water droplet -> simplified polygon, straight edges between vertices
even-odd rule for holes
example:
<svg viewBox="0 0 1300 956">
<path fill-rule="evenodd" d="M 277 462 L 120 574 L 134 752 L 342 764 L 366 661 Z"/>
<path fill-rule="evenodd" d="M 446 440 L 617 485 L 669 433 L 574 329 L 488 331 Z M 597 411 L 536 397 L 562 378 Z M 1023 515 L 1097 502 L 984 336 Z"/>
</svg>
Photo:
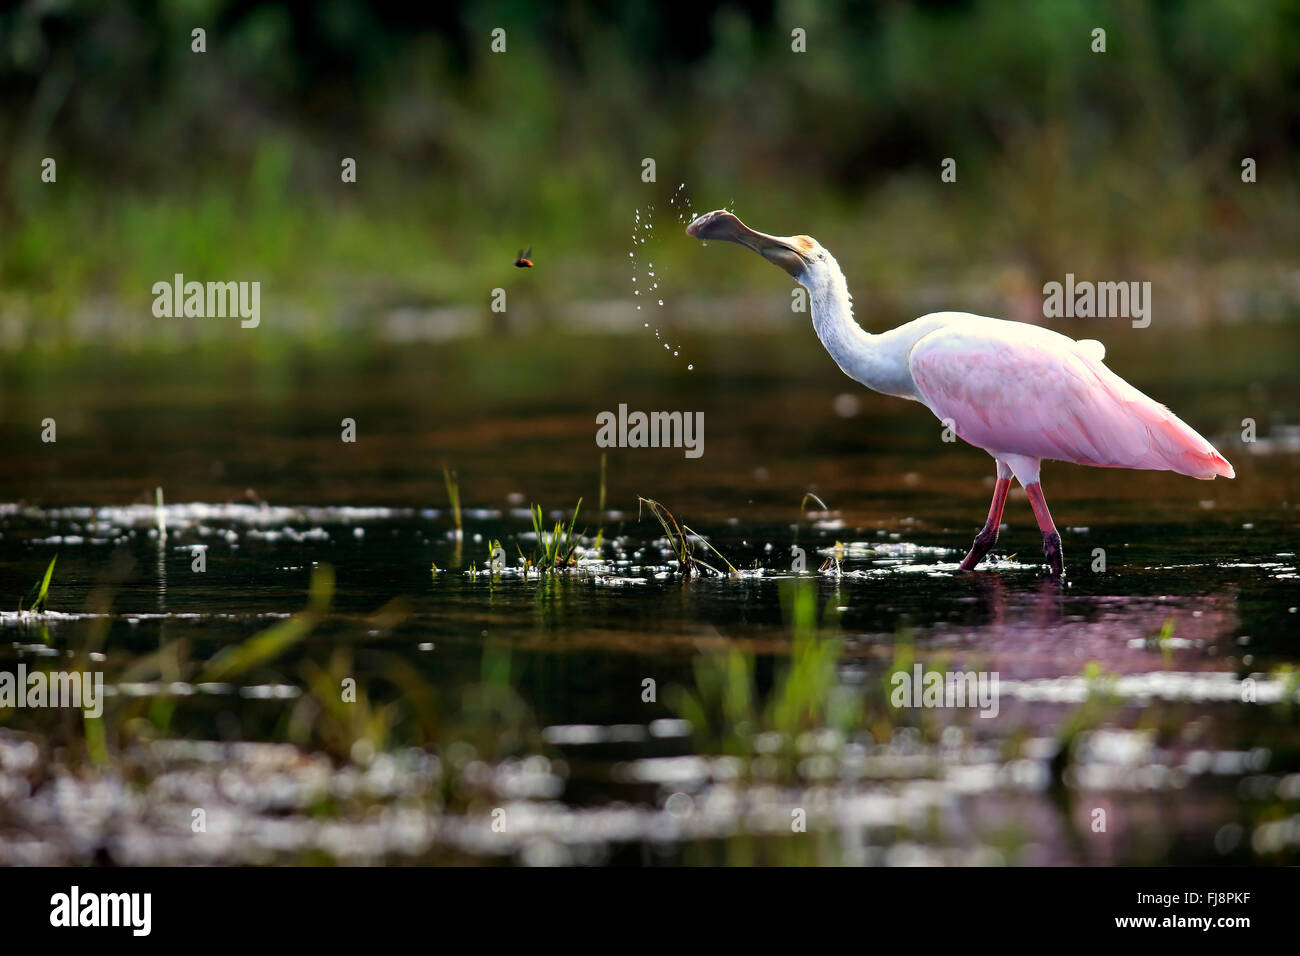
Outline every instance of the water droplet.
<svg viewBox="0 0 1300 956">
<path fill-rule="evenodd" d="M 660 299 L 659 298 L 658 303 L 661 307 L 664 304 L 662 299 Z"/>
<path fill-rule="evenodd" d="M 693 369 L 694 368 L 693 364 L 688 364 L 688 371 Z"/>
</svg>

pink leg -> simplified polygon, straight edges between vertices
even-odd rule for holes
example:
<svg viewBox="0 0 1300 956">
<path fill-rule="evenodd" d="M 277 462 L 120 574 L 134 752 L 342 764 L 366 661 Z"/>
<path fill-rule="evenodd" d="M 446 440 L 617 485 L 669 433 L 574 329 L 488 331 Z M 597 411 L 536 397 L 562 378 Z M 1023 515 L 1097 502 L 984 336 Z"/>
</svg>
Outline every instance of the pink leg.
<svg viewBox="0 0 1300 956">
<path fill-rule="evenodd" d="M 1059 577 L 1063 574 L 1063 559 L 1060 536 L 1055 527 L 1049 511 L 1039 482 L 1033 482 L 1024 486 L 1044 539 L 1044 553 L 1048 559 L 1052 575 Z"/>
<path fill-rule="evenodd" d="M 1012 479 L 999 477 L 996 483 L 993 498 L 986 523 L 975 539 L 971 549 L 960 565 L 960 570 L 973 570 L 997 540 L 1005 503 Z"/>
</svg>

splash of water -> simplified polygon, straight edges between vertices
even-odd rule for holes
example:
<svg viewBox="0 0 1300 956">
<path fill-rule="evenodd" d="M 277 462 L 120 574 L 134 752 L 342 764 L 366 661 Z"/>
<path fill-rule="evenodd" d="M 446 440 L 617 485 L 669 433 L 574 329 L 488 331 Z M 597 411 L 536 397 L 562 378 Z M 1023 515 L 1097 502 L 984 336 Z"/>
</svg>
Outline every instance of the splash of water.
<svg viewBox="0 0 1300 956">
<path fill-rule="evenodd" d="M 643 208 L 635 208 L 632 236 L 633 247 L 645 245 L 647 238 L 653 236 L 655 204 L 649 203 Z M 669 205 L 677 209 L 679 222 L 689 221 L 686 217 L 692 204 L 685 192 L 685 184 L 683 181 L 669 198 Z M 647 260 L 645 267 L 645 278 L 649 284 L 647 294 L 658 291 L 660 284 L 654 262 Z M 634 252 L 629 252 L 629 258 L 633 260 L 631 282 L 635 286 L 640 284 L 640 265 Z M 680 357 L 680 347 L 664 341 L 664 349 L 670 351 L 674 357 Z M 657 308 L 663 308 L 666 304 L 664 298 L 656 297 Z M 633 288 L 633 295 L 639 299 L 641 288 Z M 662 340 L 660 329 L 654 328 L 656 339 Z M 635 311 L 642 311 L 642 305 L 635 304 Z M 650 322 L 643 322 L 643 328 L 651 328 Z M 686 370 L 693 371 L 694 365 L 689 363 Z"/>
</svg>

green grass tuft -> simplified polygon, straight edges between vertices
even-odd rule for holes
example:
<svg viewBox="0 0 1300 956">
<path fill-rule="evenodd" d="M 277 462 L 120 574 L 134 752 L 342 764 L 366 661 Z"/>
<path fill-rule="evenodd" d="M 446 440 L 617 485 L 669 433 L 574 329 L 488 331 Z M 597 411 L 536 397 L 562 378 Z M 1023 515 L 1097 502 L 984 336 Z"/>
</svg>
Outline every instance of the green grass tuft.
<svg viewBox="0 0 1300 956">
<path fill-rule="evenodd" d="M 42 579 L 32 586 L 25 598 L 19 602 L 19 611 L 24 610 L 24 603 L 26 603 L 26 610 L 33 613 L 40 613 L 45 610 L 53 571 L 58 555 L 56 554 L 51 560 Z"/>
<path fill-rule="evenodd" d="M 562 521 L 557 522 L 549 535 L 545 532 L 543 511 L 540 505 L 533 504 L 531 512 L 533 527 L 539 546 L 530 559 L 525 555 L 526 565 L 535 568 L 539 573 L 551 573 L 577 565 L 576 553 L 582 534 L 575 535 L 574 530 L 582 501 L 581 497 L 567 526 Z"/>
</svg>

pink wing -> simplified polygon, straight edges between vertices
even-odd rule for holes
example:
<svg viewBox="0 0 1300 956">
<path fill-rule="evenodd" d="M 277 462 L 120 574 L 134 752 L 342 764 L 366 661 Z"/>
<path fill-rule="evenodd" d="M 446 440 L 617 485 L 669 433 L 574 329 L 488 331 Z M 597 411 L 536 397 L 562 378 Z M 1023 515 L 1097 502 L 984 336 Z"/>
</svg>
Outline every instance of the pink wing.
<svg viewBox="0 0 1300 956">
<path fill-rule="evenodd" d="M 1233 467 L 1199 434 L 1162 405 L 1149 398 L 1106 367 L 1092 349 L 1049 330 L 999 319 L 946 326 L 920 339 L 909 354 L 912 377 L 927 404 L 940 419 L 951 419 L 956 433 L 967 442 L 990 451 L 1097 466 L 1165 470 L 1199 478 L 1234 477 Z"/>
</svg>

